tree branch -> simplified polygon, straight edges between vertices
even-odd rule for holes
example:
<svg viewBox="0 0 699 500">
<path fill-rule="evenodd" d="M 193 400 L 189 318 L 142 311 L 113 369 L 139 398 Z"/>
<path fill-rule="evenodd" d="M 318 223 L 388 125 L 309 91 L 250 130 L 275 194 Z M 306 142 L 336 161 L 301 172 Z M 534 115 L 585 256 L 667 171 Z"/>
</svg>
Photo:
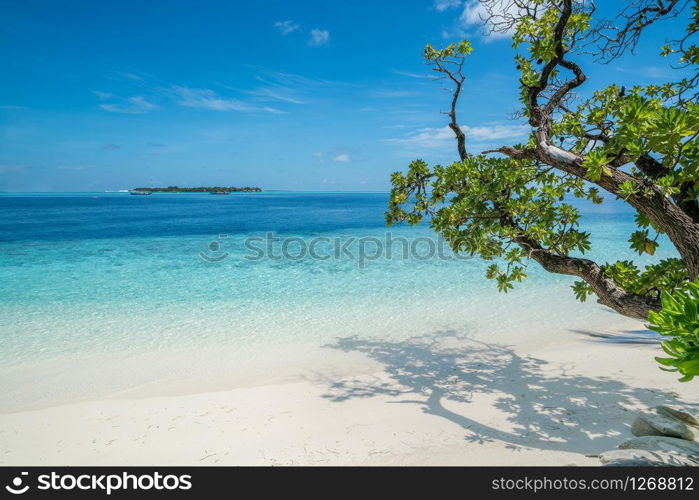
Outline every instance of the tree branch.
<svg viewBox="0 0 699 500">
<path fill-rule="evenodd" d="M 593 290 L 598 298 L 598 302 L 609 307 L 622 315 L 645 320 L 650 310 L 659 311 L 661 307 L 659 298 L 631 293 L 626 291 L 605 274 L 601 267 L 592 260 L 567 256 L 556 255 L 543 248 L 535 241 L 525 236 L 520 236 L 513 240 L 523 248 L 529 251 L 529 255 L 547 271 L 553 273 L 575 276 L 584 280 Z"/>
<path fill-rule="evenodd" d="M 449 126 L 456 136 L 458 153 L 461 160 L 465 160 L 468 155 L 465 144 L 466 138 L 457 120 L 456 109 L 465 77 L 462 72 L 464 58 L 459 58 L 455 63 L 457 67 L 456 72 L 447 68 L 439 61 L 435 61 L 435 68 L 432 70 L 446 74 L 449 79 L 454 83 L 455 87 L 453 92 L 450 110 L 447 114 L 450 118 Z"/>
<path fill-rule="evenodd" d="M 592 30 L 593 36 L 586 46 L 597 45 L 597 51 L 592 53 L 603 63 L 607 63 L 621 56 L 628 50 L 634 53 L 642 32 L 650 25 L 656 22 L 669 17 L 677 17 L 692 0 L 627 0 L 623 9 L 617 14 L 617 19 L 621 21 L 621 27 L 616 27 L 614 21 L 605 20 L 598 23 Z"/>
</svg>

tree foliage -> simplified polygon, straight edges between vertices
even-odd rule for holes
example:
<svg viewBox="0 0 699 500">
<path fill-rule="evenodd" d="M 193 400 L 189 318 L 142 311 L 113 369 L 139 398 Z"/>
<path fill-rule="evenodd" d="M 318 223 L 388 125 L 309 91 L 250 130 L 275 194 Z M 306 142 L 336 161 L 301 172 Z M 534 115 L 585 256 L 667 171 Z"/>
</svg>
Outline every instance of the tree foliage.
<svg viewBox="0 0 699 500">
<path fill-rule="evenodd" d="M 685 289 L 678 290 L 671 294 L 666 291 L 662 292 L 662 310 L 658 313 L 651 311 L 649 315 L 649 328 L 669 338 L 661 343 L 663 349 L 669 357 L 658 357 L 654 358 L 668 371 L 678 372 L 683 376 L 678 380 L 685 382 L 690 380 L 699 375 L 699 280 L 692 283 L 688 283 Z"/>
<path fill-rule="evenodd" d="M 696 97 L 697 76 L 684 77 L 658 85 L 623 87 L 613 85 L 593 91 L 584 100 L 575 93 L 588 79 L 575 58 L 590 51 L 602 62 L 615 58 L 626 49 L 632 50 L 644 28 L 682 11 L 683 4 L 693 3 L 685 36 L 657 50 L 696 75 L 699 53 L 691 38 L 699 28 L 699 6 L 696 1 L 646 0 L 631 2 L 631 10 L 622 11 L 620 27 L 596 18 L 593 4 L 568 0 L 513 0 L 505 6 L 502 1 L 482 0 L 492 29 L 513 33 L 514 63 L 519 70 L 520 116 L 533 127 L 528 142 L 472 154 L 466 151 L 465 138 L 456 118 L 457 103 L 465 76 L 462 71 L 464 61 L 473 48 L 465 41 L 439 49 L 426 46 L 425 60 L 441 78 L 455 84 L 449 120 L 457 142 L 458 159 L 451 164 L 430 166 L 420 159 L 412 162 L 406 171 L 392 174 L 392 190 L 386 218 L 389 225 L 403 221 L 416 225 L 426 217 L 434 229 L 442 234 L 455 251 L 476 255 L 493 262 L 486 274 L 504 292 L 526 278 L 530 260 L 535 260 L 548 271 L 579 277 L 572 290 L 580 301 L 596 294 L 598 301 L 627 316 L 646 319 L 648 312 L 661 309 L 661 294 L 681 289 L 699 274 L 699 108 Z M 629 236 L 629 245 L 636 253 L 654 255 L 659 245 L 659 234 L 665 234 L 679 255 L 642 268 L 627 260 L 598 263 L 583 257 L 591 249 L 590 234 L 580 229 L 580 213 L 570 200 L 578 198 L 601 204 L 603 191 L 617 197 L 636 209 L 636 228 Z"/>
</svg>

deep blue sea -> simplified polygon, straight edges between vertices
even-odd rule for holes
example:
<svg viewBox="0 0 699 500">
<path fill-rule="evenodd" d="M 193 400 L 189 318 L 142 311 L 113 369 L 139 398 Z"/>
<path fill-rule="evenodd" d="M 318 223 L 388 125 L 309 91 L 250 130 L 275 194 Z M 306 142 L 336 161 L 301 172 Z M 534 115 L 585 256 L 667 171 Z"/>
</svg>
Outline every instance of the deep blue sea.
<svg viewBox="0 0 699 500">
<path fill-rule="evenodd" d="M 355 336 L 397 339 L 448 331 L 503 343 L 539 343 L 570 340 L 576 331 L 612 329 L 629 322 L 592 302 L 580 305 L 569 290 L 573 278 L 546 274 L 531 263 L 529 280 L 504 296 L 483 275 L 487 264 L 477 259 L 456 259 L 437 239 L 428 226 L 385 228 L 386 193 L 266 193 L 219 196 L 204 194 L 156 194 L 136 197 L 123 193 L 0 194 L 0 399 L 12 408 L 116 393 L 166 383 L 173 387 L 193 380 L 205 387 L 208 382 L 295 373 L 326 345 L 341 337 Z M 585 228 L 593 232 L 593 255 L 602 261 L 634 257 L 627 244 L 633 217 L 613 202 L 598 207 L 586 207 Z M 673 254 L 666 244 L 656 258 Z"/>
</svg>

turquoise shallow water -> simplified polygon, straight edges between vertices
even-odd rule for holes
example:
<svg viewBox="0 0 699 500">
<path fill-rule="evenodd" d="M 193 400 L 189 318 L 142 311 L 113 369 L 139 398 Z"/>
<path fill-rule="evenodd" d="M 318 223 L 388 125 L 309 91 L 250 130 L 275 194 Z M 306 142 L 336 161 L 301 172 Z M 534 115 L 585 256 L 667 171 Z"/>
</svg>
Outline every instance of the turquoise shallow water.
<svg viewBox="0 0 699 500">
<path fill-rule="evenodd" d="M 393 243 L 393 258 L 377 254 L 377 241 L 387 241 L 383 217 L 387 196 L 383 193 L 269 193 L 222 196 L 155 194 L 147 197 L 99 193 L 70 194 L 2 194 L 0 200 L 0 381 L 7 400 L 22 404 L 103 395 L 164 379 L 175 381 L 195 377 L 244 376 L 264 352 L 293 353 L 292 346 L 321 346 L 348 335 L 397 339 L 449 330 L 504 343 L 545 343 L 554 335 L 564 340 L 575 329 L 601 329 L 630 324 L 593 303 L 579 305 L 569 292 L 570 278 L 546 274 L 532 264 L 529 279 L 514 292 L 502 296 L 483 276 L 486 262 L 456 259 L 448 251 L 426 259 L 435 236 L 427 227 L 391 227 L 391 237 L 412 243 L 417 252 L 402 258 L 402 243 Z M 594 254 L 605 260 L 634 257 L 626 242 L 632 226 L 632 216 L 614 204 L 604 204 L 603 211 L 589 212 L 585 225 L 594 233 Z M 287 244 L 287 258 L 269 258 L 268 232 L 276 238 L 271 248 L 276 257 Z M 281 353 L 279 358 L 265 359 L 265 367 L 292 363 Z M 316 259 L 299 254 L 316 240 Z M 366 260 L 359 260 L 360 241 L 364 241 Z M 335 239 L 347 248 L 335 256 Z M 672 254 L 666 245 L 657 257 Z"/>
</svg>

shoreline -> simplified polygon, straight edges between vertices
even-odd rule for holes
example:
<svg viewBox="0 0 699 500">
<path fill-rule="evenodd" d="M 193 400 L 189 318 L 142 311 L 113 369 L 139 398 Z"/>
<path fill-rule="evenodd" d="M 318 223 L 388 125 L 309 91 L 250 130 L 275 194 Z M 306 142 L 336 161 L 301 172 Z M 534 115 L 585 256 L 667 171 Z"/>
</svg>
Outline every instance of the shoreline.
<svg viewBox="0 0 699 500">
<path fill-rule="evenodd" d="M 594 456 L 632 437 L 629 430 L 634 410 L 661 404 L 698 404 L 697 394 L 671 374 L 659 371 L 653 358 L 657 345 L 641 334 L 620 332 L 603 340 L 592 334 L 574 340 L 530 349 L 498 345 L 451 335 L 417 337 L 398 342 L 375 339 L 344 339 L 338 346 L 339 352 L 361 355 L 353 362 L 367 361 L 364 371 L 333 371 L 330 365 L 301 374 L 285 382 L 179 395 L 157 396 L 126 394 L 39 409 L 0 414 L 0 464 L 5 465 L 200 465 L 282 465 L 387 465 L 391 464 L 458 465 L 599 465 Z"/>
<path fill-rule="evenodd" d="M 89 321 L 75 321 L 58 330 L 50 346 L 39 336 L 21 338 L 33 340 L 23 352 L 45 354 L 24 360 L 14 358 L 0 366 L 0 413 L 39 409 L 94 399 L 184 395 L 298 381 L 318 373 L 328 373 L 332 378 L 381 371 L 382 361 L 366 356 L 366 347 L 381 342 L 394 347 L 421 338 L 453 337 L 474 342 L 492 343 L 525 352 L 574 342 L 578 339 L 598 339 L 623 331 L 638 332 L 644 323 L 613 314 L 596 305 L 576 303 L 563 286 L 536 289 L 543 299 L 523 317 L 521 312 L 532 298 L 525 289 L 501 298 L 496 307 L 488 304 L 490 295 L 474 301 L 469 297 L 446 301 L 441 297 L 421 300 L 422 309 L 402 311 L 400 305 L 352 303 L 343 310 L 327 304 L 309 308 L 297 307 L 279 311 L 274 319 L 263 316 L 250 323 L 214 319 L 234 317 L 237 311 L 219 307 L 196 312 L 167 309 L 147 330 L 131 331 L 121 326 L 134 320 L 113 314 L 104 330 L 117 324 L 118 330 L 107 333 L 98 330 L 90 338 L 85 335 L 58 337 L 64 332 L 88 327 Z M 566 301 L 559 301 L 557 314 L 546 317 L 546 305 L 564 292 Z M 25 320 L 25 331 L 41 331 L 45 326 Z M 78 345 L 75 350 L 57 351 L 62 345 Z M 477 308 L 481 316 L 472 316 Z"/>
</svg>

